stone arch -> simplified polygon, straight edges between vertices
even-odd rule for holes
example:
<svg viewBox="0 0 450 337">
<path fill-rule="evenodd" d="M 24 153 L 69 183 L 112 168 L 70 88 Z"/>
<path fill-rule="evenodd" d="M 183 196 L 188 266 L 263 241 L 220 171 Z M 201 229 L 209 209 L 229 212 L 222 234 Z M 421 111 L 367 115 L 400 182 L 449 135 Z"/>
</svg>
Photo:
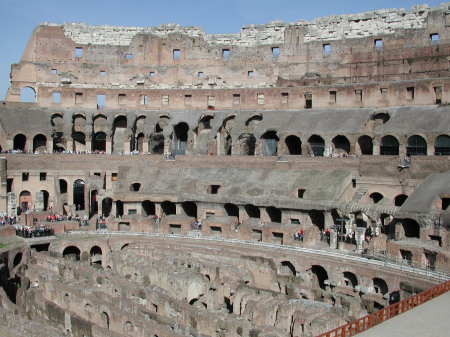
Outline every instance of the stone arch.
<svg viewBox="0 0 450 337">
<path fill-rule="evenodd" d="M 324 267 L 323 267 L 319 265 L 313 265 L 310 270 L 311 272 L 312 279 L 311 280 L 311 285 L 313 289 L 316 288 L 320 288 L 324 290 L 325 290 L 326 286 L 325 285 L 325 281 L 328 280 L 328 274 Z"/>
<path fill-rule="evenodd" d="M 256 206 L 251 204 L 246 204 L 244 208 L 246 212 L 248 217 L 251 218 L 255 218 L 260 219 L 260 211 L 259 207 Z"/>
<path fill-rule="evenodd" d="M 372 137 L 365 135 L 358 138 L 358 142 L 359 150 L 361 155 L 373 155 L 373 141 Z"/>
<path fill-rule="evenodd" d="M 377 192 L 374 192 L 370 194 L 369 197 L 372 201 L 375 204 L 379 203 L 384 197 L 381 193 Z"/>
<path fill-rule="evenodd" d="M 136 192 L 140 191 L 141 187 L 141 183 L 135 182 L 136 183 L 132 183 L 130 186 L 130 191 L 135 192 Z"/>
<path fill-rule="evenodd" d="M 86 116 L 82 113 L 75 113 L 72 118 L 72 131 L 73 133 L 78 132 L 82 132 L 83 134 L 86 130 Z"/>
<path fill-rule="evenodd" d="M 98 113 L 92 117 L 93 126 L 93 130 L 94 134 L 101 131 L 103 132 L 107 132 L 109 128 L 107 120 L 107 116 L 101 113 Z"/>
<path fill-rule="evenodd" d="M 373 278 L 372 281 L 373 288 L 375 293 L 378 293 L 384 295 L 388 293 L 388 286 L 385 280 L 384 280 L 380 278 Z"/>
<path fill-rule="evenodd" d="M 30 192 L 26 190 L 23 190 L 19 195 L 19 209 L 24 211 L 29 209 L 31 205 L 32 201 L 32 197 Z"/>
<path fill-rule="evenodd" d="M 133 324 L 129 321 L 127 321 L 124 325 L 124 333 L 128 335 L 129 334 L 133 333 L 134 329 Z"/>
<path fill-rule="evenodd" d="M 124 209 L 123 202 L 121 200 L 117 200 L 116 203 L 116 217 L 122 217 L 124 213 Z"/>
<path fill-rule="evenodd" d="M 280 274 L 284 275 L 295 276 L 296 276 L 296 269 L 294 265 L 289 261 L 282 261 L 280 264 Z"/>
<path fill-rule="evenodd" d="M 244 133 L 239 136 L 238 140 L 239 146 L 239 154 L 242 155 L 251 156 L 255 155 L 256 141 L 256 139 L 253 134 L 248 133 Z"/>
<path fill-rule="evenodd" d="M 450 136 L 446 135 L 441 135 L 436 138 L 434 145 L 434 149 L 435 155 L 450 155 Z"/>
<path fill-rule="evenodd" d="M 95 152 L 106 152 L 106 142 L 107 136 L 105 132 L 98 132 L 94 134 L 92 144 L 92 150 Z"/>
<path fill-rule="evenodd" d="M 38 151 L 46 151 L 47 149 L 47 138 L 45 135 L 41 134 L 37 134 L 33 139 L 33 152 Z"/>
<path fill-rule="evenodd" d="M 182 206 L 183 210 L 187 216 L 197 218 L 197 204 L 194 202 L 190 201 L 187 201 L 183 202 L 181 206 Z"/>
<path fill-rule="evenodd" d="M 49 197 L 50 195 L 48 191 L 44 190 L 41 190 L 38 192 L 42 193 L 42 201 L 43 211 L 47 211 L 49 204 Z"/>
<path fill-rule="evenodd" d="M 113 128 L 112 133 L 113 131 L 112 142 L 112 152 L 117 154 L 118 153 L 124 153 L 125 151 L 124 145 L 126 140 L 127 122 L 128 124 L 127 117 L 124 115 L 120 115 L 116 116 L 113 122 Z"/>
<path fill-rule="evenodd" d="M 399 206 L 398 207 L 402 206 L 407 199 L 409 197 L 405 194 L 401 194 L 397 195 L 394 199 L 394 202 L 395 206 Z"/>
<path fill-rule="evenodd" d="M 380 155 L 399 155 L 399 142 L 396 137 L 389 135 L 382 137 L 380 144 Z"/>
<path fill-rule="evenodd" d="M 201 117 L 198 124 L 197 130 L 197 134 L 204 130 L 210 130 L 211 128 L 211 121 L 216 117 L 212 114 L 208 114 L 201 116 Z"/>
<path fill-rule="evenodd" d="M 164 128 L 169 124 L 170 118 L 170 117 L 166 115 L 160 115 L 159 118 L 160 118 L 158 123 L 156 123 L 152 133 L 151 133 L 149 138 L 150 146 L 150 152 L 154 154 L 163 154 L 164 152 L 164 142 L 165 138 L 163 132 Z"/>
<path fill-rule="evenodd" d="M 323 138 L 318 135 L 312 135 L 308 140 L 308 145 L 309 153 L 314 156 L 324 156 L 325 146 L 325 142 Z"/>
<path fill-rule="evenodd" d="M 359 284 L 357 276 L 354 273 L 347 271 L 343 273 L 343 277 L 344 285 L 353 288 Z"/>
<path fill-rule="evenodd" d="M 133 151 L 143 152 L 144 150 L 145 131 L 146 121 L 146 116 L 144 115 L 139 115 L 135 120 L 132 130 L 131 149 Z"/>
<path fill-rule="evenodd" d="M 133 150 L 140 152 L 143 152 L 144 150 L 144 144 L 145 136 L 143 132 L 140 132 L 135 138 L 135 140 Z"/>
<path fill-rule="evenodd" d="M 282 211 L 278 208 L 271 206 L 266 208 L 266 211 L 269 217 L 271 222 L 280 223 L 282 222 Z"/>
<path fill-rule="evenodd" d="M 334 153 L 342 155 L 348 155 L 350 152 L 350 143 L 347 137 L 346 137 L 342 135 L 338 135 L 332 139 L 332 143 L 334 148 Z"/>
<path fill-rule="evenodd" d="M 26 147 L 26 141 L 27 139 L 25 135 L 21 134 L 18 134 L 14 137 L 13 142 L 13 149 L 16 150 L 25 151 Z"/>
<path fill-rule="evenodd" d="M 78 152 L 85 152 L 86 150 L 86 137 L 84 133 L 82 132 L 75 132 L 72 134 L 73 144 L 73 151 Z"/>
<path fill-rule="evenodd" d="M 173 152 L 177 155 L 182 155 L 186 154 L 186 152 L 188 141 L 188 136 L 189 128 L 188 124 L 184 122 L 181 122 L 174 126 L 174 127 L 172 135 L 172 152 Z"/>
<path fill-rule="evenodd" d="M 153 215 L 153 216 L 156 215 L 156 207 L 154 202 L 148 200 L 144 200 L 142 203 L 142 215 L 143 217 L 147 217 Z"/>
<path fill-rule="evenodd" d="M 73 186 L 73 202 L 77 210 L 84 210 L 85 200 L 85 183 L 82 179 L 78 179 L 74 181 Z"/>
<path fill-rule="evenodd" d="M 276 131 L 267 131 L 261 136 L 262 148 L 262 154 L 266 156 L 272 156 L 278 154 L 278 146 L 279 138 Z"/>
<path fill-rule="evenodd" d="M 409 136 L 406 147 L 406 151 L 409 156 L 416 155 L 427 155 L 427 144 L 424 138 L 420 136 L 416 135 L 414 135 L 410 137 Z"/>
<path fill-rule="evenodd" d="M 99 246 L 95 245 L 96 246 L 91 247 L 90 252 L 90 264 L 92 265 L 96 265 L 101 266 L 102 264 L 102 250 Z"/>
<path fill-rule="evenodd" d="M 312 224 L 312 225 L 317 226 L 320 230 L 324 230 L 325 226 L 325 216 L 323 212 L 322 211 L 314 210 L 310 210 L 309 212 L 308 210 L 308 215 Z"/>
<path fill-rule="evenodd" d="M 102 214 L 106 217 L 110 215 L 112 208 L 113 201 L 112 198 L 107 197 L 102 200 Z"/>
<path fill-rule="evenodd" d="M 21 262 L 23 257 L 23 253 L 22 252 L 18 252 L 15 256 L 13 260 L 13 267 L 14 267 L 18 266 Z"/>
<path fill-rule="evenodd" d="M 253 114 L 246 120 L 245 124 L 247 133 L 253 133 L 256 127 L 263 119 L 262 115 L 260 114 Z"/>
<path fill-rule="evenodd" d="M 299 137 L 294 135 L 291 135 L 285 138 L 286 152 L 286 154 L 293 155 L 302 155 L 302 143 Z"/>
<path fill-rule="evenodd" d="M 418 222 L 412 219 L 406 218 L 401 221 L 404 232 L 404 236 L 408 238 L 420 238 L 420 226 Z"/>
<path fill-rule="evenodd" d="M 217 146 L 218 146 L 217 151 L 217 155 L 232 155 L 232 147 L 233 143 L 232 138 L 230 134 L 235 122 L 236 115 L 228 115 L 224 120 L 222 124 L 217 133 L 216 138 L 218 139 Z"/>
<path fill-rule="evenodd" d="M 62 254 L 63 258 L 74 261 L 80 261 L 80 258 L 81 252 L 79 248 L 75 246 L 71 245 L 72 246 L 68 246 L 63 250 Z"/>
<path fill-rule="evenodd" d="M 110 319 L 108 313 L 104 312 L 102 312 L 101 317 L 101 323 L 102 327 L 103 327 L 109 330 L 110 326 Z"/>
<path fill-rule="evenodd" d="M 239 208 L 237 205 L 229 203 L 225 203 L 224 206 L 225 212 L 226 212 L 228 216 L 234 216 L 238 218 L 239 220 Z"/>
<path fill-rule="evenodd" d="M 161 203 L 161 207 L 162 211 L 165 215 L 169 215 L 176 214 L 176 206 L 174 202 L 168 201 L 166 200 Z"/>
<path fill-rule="evenodd" d="M 36 103 L 37 99 L 36 100 L 37 97 L 35 89 L 29 86 L 26 86 L 22 88 L 20 92 L 20 102 L 25 103 Z"/>
<path fill-rule="evenodd" d="M 379 112 L 375 112 L 367 123 L 366 126 L 366 130 L 368 131 L 372 131 L 378 127 L 382 125 L 383 125 L 389 121 L 390 117 L 389 113 L 385 112 L 386 111 L 381 111 Z"/>
</svg>

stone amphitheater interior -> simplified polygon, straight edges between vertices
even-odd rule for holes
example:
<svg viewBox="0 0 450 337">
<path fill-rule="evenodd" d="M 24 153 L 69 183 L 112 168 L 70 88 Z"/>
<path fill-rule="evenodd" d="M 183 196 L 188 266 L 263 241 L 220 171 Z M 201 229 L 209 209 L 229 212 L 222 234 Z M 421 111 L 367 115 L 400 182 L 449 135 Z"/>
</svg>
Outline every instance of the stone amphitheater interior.
<svg viewBox="0 0 450 337">
<path fill-rule="evenodd" d="M 114 337 L 119 336 L 315 337 L 450 280 L 450 2 L 434 7 L 418 5 L 408 9 L 387 9 L 348 15 L 339 15 L 289 23 L 275 21 L 262 25 L 245 25 L 238 34 L 206 34 L 202 28 L 169 24 L 153 27 L 92 26 L 81 23 L 40 23 L 32 32 L 19 63 L 11 65 L 10 85 L 4 102 L 0 102 L 0 269 L 0 336 L 38 336 Z"/>
</svg>

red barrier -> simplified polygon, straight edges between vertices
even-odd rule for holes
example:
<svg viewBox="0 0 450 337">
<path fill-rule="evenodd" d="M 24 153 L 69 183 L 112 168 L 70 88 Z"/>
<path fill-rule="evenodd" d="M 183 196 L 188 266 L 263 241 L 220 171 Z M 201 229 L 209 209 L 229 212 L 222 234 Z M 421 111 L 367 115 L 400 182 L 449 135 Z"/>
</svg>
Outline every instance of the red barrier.
<svg viewBox="0 0 450 337">
<path fill-rule="evenodd" d="M 347 324 L 325 333 L 316 337 L 348 337 L 353 336 L 387 320 L 411 309 L 440 295 L 450 290 L 450 280 L 425 291 L 410 297 L 402 301 L 389 306 L 369 315 L 363 317 Z"/>
</svg>

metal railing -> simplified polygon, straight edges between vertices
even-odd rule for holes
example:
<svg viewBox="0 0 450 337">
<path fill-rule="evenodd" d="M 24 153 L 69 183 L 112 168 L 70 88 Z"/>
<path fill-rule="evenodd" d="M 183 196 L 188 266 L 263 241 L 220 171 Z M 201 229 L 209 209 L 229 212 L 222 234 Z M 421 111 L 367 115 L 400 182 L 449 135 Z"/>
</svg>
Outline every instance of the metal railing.
<svg viewBox="0 0 450 337">
<path fill-rule="evenodd" d="M 389 306 L 376 312 L 366 316 L 318 336 L 319 337 L 348 337 L 353 336 L 385 321 L 409 310 L 438 296 L 450 290 L 450 280 L 425 291 L 410 297 L 404 300 Z"/>
</svg>

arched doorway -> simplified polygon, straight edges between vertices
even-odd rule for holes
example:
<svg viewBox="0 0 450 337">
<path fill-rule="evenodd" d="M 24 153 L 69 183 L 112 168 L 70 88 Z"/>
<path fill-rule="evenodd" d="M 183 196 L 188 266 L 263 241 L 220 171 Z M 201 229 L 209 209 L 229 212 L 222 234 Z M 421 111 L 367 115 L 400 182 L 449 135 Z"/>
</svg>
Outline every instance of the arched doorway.
<svg viewBox="0 0 450 337">
<path fill-rule="evenodd" d="M 340 155 L 348 155 L 350 152 L 350 143 L 346 136 L 339 135 L 339 136 L 334 137 L 332 141 L 334 148 L 334 153 Z"/>
<path fill-rule="evenodd" d="M 285 141 L 287 153 L 285 154 L 294 155 L 301 155 L 302 153 L 302 147 L 301 149 L 302 144 L 300 138 L 296 136 L 292 135 L 287 137 L 286 137 Z"/>
<path fill-rule="evenodd" d="M 98 152 L 106 152 L 106 133 L 102 132 L 98 132 L 96 133 L 95 133 L 93 138 L 92 147 L 93 151 Z"/>
<path fill-rule="evenodd" d="M 29 191 L 25 190 L 21 192 L 19 196 L 19 212 L 23 212 L 29 210 L 31 205 L 32 199 L 31 194 Z"/>
<path fill-rule="evenodd" d="M 441 135 L 436 138 L 434 146 L 435 151 L 435 155 L 450 155 L 450 136 L 446 135 Z"/>
<path fill-rule="evenodd" d="M 98 212 L 98 191 L 96 190 L 91 190 L 90 193 L 90 215 L 97 214 Z"/>
<path fill-rule="evenodd" d="M 18 134 L 14 137 L 13 144 L 13 148 L 14 150 L 25 151 L 26 141 L 26 136 L 22 134 Z"/>
<path fill-rule="evenodd" d="M 102 200 L 102 214 L 106 217 L 110 215 L 112 208 L 113 201 L 111 198 L 107 197 Z"/>
<path fill-rule="evenodd" d="M 146 200 L 142 202 L 142 216 L 145 217 L 146 217 L 157 214 L 156 213 L 156 208 L 154 202 L 148 201 L 150 200 Z"/>
<path fill-rule="evenodd" d="M 40 192 L 42 196 L 43 209 L 45 212 L 48 208 L 49 204 L 49 192 L 45 190 L 41 190 Z"/>
<path fill-rule="evenodd" d="M 165 201 L 161 203 L 161 208 L 164 214 L 167 215 L 176 214 L 176 207 L 175 203 L 174 203 L 170 201 Z"/>
<path fill-rule="evenodd" d="M 240 147 L 239 155 L 251 156 L 255 155 L 256 138 L 255 138 L 253 134 L 245 133 L 241 134 L 238 140 Z"/>
<path fill-rule="evenodd" d="M 77 179 L 73 184 L 73 203 L 74 205 L 76 210 L 83 210 L 85 209 L 84 204 L 85 206 L 85 183 L 82 179 Z"/>
<path fill-rule="evenodd" d="M 399 207 L 403 205 L 406 200 L 407 200 L 408 196 L 404 194 L 399 194 L 401 195 L 397 195 L 394 200 L 395 204 L 395 206 L 398 206 Z"/>
<path fill-rule="evenodd" d="M 80 261 L 80 257 L 81 253 L 79 248 L 75 246 L 67 246 L 63 251 L 62 256 L 66 259 L 74 261 Z"/>
<path fill-rule="evenodd" d="M 313 135 L 308 139 L 310 154 L 316 156 L 324 156 L 325 144 L 323 138 L 317 135 Z"/>
<path fill-rule="evenodd" d="M 260 219 L 260 211 L 259 207 L 256 206 L 251 204 L 246 204 L 244 208 L 246 212 L 248 217 L 251 218 L 255 218 Z"/>
<path fill-rule="evenodd" d="M 36 101 L 36 92 L 33 88 L 29 87 L 25 87 L 21 89 L 20 94 L 20 102 L 27 103 L 35 103 Z"/>
<path fill-rule="evenodd" d="M 360 151 L 360 154 L 365 155 L 373 155 L 373 141 L 371 137 L 365 135 L 360 137 L 359 136 L 358 143 Z"/>
<path fill-rule="evenodd" d="M 177 155 L 182 155 L 186 154 L 189 127 L 186 123 L 182 122 L 176 125 L 175 124 L 174 130 L 172 136 L 172 152 L 174 152 L 176 156 Z"/>
<path fill-rule="evenodd" d="M 116 203 L 116 217 L 122 217 L 124 213 L 124 209 L 123 202 L 119 200 L 117 200 Z"/>
<path fill-rule="evenodd" d="M 187 201 L 182 203 L 182 207 L 184 211 L 187 216 L 197 218 L 197 206 L 195 202 L 189 201 Z"/>
<path fill-rule="evenodd" d="M 398 140 L 394 137 L 389 135 L 382 138 L 380 144 L 380 155 L 399 155 L 399 144 Z"/>
<path fill-rule="evenodd" d="M 233 216 L 238 218 L 239 220 L 239 208 L 237 205 L 228 203 L 226 204 L 224 204 L 224 208 L 228 216 L 234 217 Z"/>
<path fill-rule="evenodd" d="M 325 224 L 325 216 L 323 212 L 322 211 L 312 210 L 308 212 L 312 225 L 317 226 L 319 230 L 324 230 Z"/>
<path fill-rule="evenodd" d="M 86 151 L 86 137 L 84 133 L 80 132 L 76 132 L 72 134 L 73 144 L 73 151 L 78 152 L 82 152 Z"/>
<path fill-rule="evenodd" d="M 282 219 L 282 213 L 280 209 L 272 206 L 266 208 L 266 211 L 269 217 L 271 222 L 280 223 L 281 223 Z"/>
<path fill-rule="evenodd" d="M 265 133 L 264 133 L 261 138 L 262 142 L 262 152 L 264 156 L 272 156 L 278 153 L 278 143 L 279 139 L 277 135 L 276 131 L 269 131 Z"/>
<path fill-rule="evenodd" d="M 33 139 L 33 152 L 38 151 L 44 152 L 47 148 L 47 141 L 46 136 L 42 134 L 37 134 Z"/>
<path fill-rule="evenodd" d="M 126 138 L 127 123 L 127 119 L 126 116 L 120 115 L 115 118 L 113 125 L 112 149 L 112 152 L 117 154 L 118 153 L 124 153 L 124 146 Z"/>
<path fill-rule="evenodd" d="M 311 268 L 311 275 L 312 273 L 311 283 L 312 289 L 317 288 L 319 288 L 325 290 L 325 281 L 328 280 L 328 276 L 327 272 L 322 266 L 318 265 L 313 265 Z"/>
<path fill-rule="evenodd" d="M 427 155 L 427 144 L 425 140 L 425 139 L 420 136 L 416 135 L 409 137 L 406 148 L 407 154 L 411 156 L 414 155 Z"/>
</svg>

